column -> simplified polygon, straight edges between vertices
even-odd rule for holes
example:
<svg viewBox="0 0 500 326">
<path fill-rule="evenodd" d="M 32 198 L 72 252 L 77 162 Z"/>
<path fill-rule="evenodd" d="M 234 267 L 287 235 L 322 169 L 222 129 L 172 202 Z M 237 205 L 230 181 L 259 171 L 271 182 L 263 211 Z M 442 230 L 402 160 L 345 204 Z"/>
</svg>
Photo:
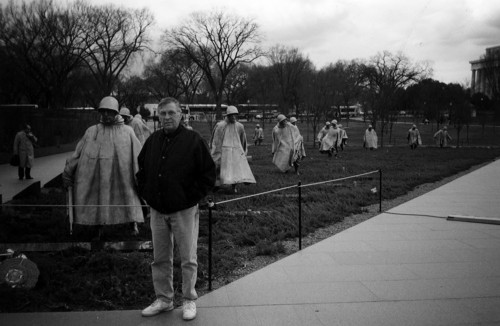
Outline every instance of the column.
<svg viewBox="0 0 500 326">
<path fill-rule="evenodd" d="M 477 92 L 475 87 L 476 85 L 475 81 L 476 75 L 476 70 L 474 69 L 472 69 L 471 84 L 471 95 Z"/>
</svg>

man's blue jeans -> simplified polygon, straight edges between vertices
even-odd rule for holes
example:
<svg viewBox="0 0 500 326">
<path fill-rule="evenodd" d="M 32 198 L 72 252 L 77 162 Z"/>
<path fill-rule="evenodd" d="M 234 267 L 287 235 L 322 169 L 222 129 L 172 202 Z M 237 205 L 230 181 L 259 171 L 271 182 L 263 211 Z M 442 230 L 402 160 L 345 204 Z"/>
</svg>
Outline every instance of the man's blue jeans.
<svg viewBox="0 0 500 326">
<path fill-rule="evenodd" d="M 153 284 L 157 298 L 167 302 L 172 301 L 174 297 L 173 276 L 174 238 L 179 250 L 181 260 L 182 276 L 182 286 L 183 298 L 186 300 L 195 300 L 198 298 L 195 288 L 197 277 L 197 244 L 199 228 L 199 212 L 198 205 L 181 211 L 169 214 L 163 214 L 151 208 L 151 220 L 150 222 L 152 234 L 154 257 L 154 261 L 151 265 L 152 271 Z"/>
</svg>

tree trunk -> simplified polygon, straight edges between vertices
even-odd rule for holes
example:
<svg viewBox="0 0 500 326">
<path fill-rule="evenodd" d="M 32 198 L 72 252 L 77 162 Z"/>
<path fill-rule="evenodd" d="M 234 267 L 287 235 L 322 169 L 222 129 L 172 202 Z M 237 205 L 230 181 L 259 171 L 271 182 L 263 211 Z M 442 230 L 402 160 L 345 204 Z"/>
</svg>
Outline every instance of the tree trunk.
<svg viewBox="0 0 500 326">
<path fill-rule="evenodd" d="M 216 114 L 216 121 L 218 121 L 222 119 L 222 106 L 221 108 L 222 100 L 222 96 L 219 95 L 221 94 L 214 93 L 216 108 L 215 106 Z"/>
</svg>

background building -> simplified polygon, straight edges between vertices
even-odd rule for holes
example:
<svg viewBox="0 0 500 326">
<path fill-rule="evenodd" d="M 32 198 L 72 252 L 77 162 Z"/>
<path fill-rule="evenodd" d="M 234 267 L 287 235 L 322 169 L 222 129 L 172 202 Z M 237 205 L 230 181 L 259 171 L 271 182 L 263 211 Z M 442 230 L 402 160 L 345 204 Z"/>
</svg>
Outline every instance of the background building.
<svg viewBox="0 0 500 326">
<path fill-rule="evenodd" d="M 491 99 L 498 95 L 498 91 L 500 78 L 500 46 L 486 48 L 486 54 L 481 57 L 481 59 L 470 61 L 472 73 L 471 80 L 471 95 L 475 93 L 482 93 L 487 95 Z"/>
</svg>

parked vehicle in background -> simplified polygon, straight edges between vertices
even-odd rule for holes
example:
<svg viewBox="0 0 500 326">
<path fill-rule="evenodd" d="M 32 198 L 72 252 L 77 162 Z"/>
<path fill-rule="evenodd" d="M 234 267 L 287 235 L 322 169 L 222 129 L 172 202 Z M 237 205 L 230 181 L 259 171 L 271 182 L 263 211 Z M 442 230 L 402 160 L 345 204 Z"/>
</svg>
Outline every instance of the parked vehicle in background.
<svg viewBox="0 0 500 326">
<path fill-rule="evenodd" d="M 340 116 L 343 117 L 356 117 L 362 114 L 362 107 L 359 103 L 354 105 L 348 106 L 332 106 L 331 109 L 335 112 L 339 112 L 340 110 Z"/>
</svg>

